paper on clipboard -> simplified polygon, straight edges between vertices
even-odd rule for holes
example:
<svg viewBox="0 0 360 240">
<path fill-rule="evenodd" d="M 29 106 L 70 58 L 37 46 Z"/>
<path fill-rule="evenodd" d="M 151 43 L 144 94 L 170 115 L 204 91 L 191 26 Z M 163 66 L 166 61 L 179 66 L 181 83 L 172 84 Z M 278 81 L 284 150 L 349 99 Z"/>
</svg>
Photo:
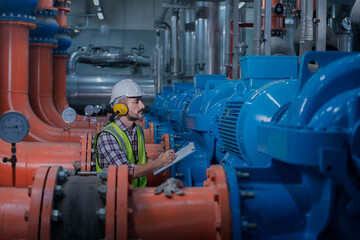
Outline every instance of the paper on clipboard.
<svg viewBox="0 0 360 240">
<path fill-rule="evenodd" d="M 153 172 L 154 175 L 156 175 L 173 165 L 189 155 L 196 151 L 196 149 L 194 143 L 195 142 L 189 142 L 189 144 L 181 149 L 177 152 L 175 154 L 176 158 L 175 159 L 172 163 L 161 168 Z"/>
</svg>

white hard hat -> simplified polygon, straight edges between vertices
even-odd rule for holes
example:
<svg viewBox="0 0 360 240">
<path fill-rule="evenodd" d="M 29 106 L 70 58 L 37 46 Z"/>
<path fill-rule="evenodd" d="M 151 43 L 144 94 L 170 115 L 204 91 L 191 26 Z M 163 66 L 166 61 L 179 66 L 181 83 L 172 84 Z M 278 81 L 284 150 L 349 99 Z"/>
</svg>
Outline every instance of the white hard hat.
<svg viewBox="0 0 360 240">
<path fill-rule="evenodd" d="M 139 85 L 132 80 L 130 79 L 124 79 L 115 84 L 112 89 L 111 93 L 111 97 L 110 104 L 113 104 L 115 100 L 128 97 L 138 97 L 143 96 L 145 95 L 143 91 L 141 89 Z"/>
</svg>

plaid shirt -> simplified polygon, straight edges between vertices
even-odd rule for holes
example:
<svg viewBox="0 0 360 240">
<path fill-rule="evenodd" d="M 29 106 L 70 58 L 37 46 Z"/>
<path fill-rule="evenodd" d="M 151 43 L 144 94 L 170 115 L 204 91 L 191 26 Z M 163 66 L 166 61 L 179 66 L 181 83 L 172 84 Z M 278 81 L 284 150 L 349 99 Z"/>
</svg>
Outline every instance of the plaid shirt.
<svg viewBox="0 0 360 240">
<path fill-rule="evenodd" d="M 105 168 L 111 165 L 127 165 L 134 170 L 134 165 L 129 162 L 125 153 L 121 148 L 116 139 L 111 133 L 107 132 L 102 132 L 98 139 L 97 146 L 99 157 L 99 163 L 101 168 Z M 134 123 L 133 127 L 128 127 L 124 124 L 116 117 L 114 121 L 120 129 L 126 134 L 129 140 L 132 147 L 136 164 L 138 160 L 138 152 L 137 129 L 137 125 Z"/>
</svg>

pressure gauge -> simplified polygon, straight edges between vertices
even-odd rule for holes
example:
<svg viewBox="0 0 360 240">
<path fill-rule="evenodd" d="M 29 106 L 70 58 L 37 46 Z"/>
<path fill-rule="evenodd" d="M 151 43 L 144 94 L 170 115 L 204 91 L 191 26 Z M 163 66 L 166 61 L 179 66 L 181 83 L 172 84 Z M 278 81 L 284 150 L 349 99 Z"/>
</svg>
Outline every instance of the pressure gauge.
<svg viewBox="0 0 360 240">
<path fill-rule="evenodd" d="M 73 108 L 69 107 L 67 108 L 62 112 L 62 116 L 63 120 L 67 123 L 72 123 L 76 118 L 76 112 Z"/>
<path fill-rule="evenodd" d="M 0 137 L 5 141 L 11 143 L 16 143 L 21 141 L 27 136 L 29 132 L 30 126 L 28 119 L 21 113 L 16 111 L 11 111 L 4 113 L 0 118 Z"/>
<path fill-rule="evenodd" d="M 84 110 L 84 111 L 87 116 L 91 116 L 94 112 L 94 107 L 91 105 L 87 105 Z"/>
<path fill-rule="evenodd" d="M 95 114 L 98 114 L 101 110 L 101 106 L 100 105 L 96 105 L 95 104 L 94 109 Z"/>
</svg>

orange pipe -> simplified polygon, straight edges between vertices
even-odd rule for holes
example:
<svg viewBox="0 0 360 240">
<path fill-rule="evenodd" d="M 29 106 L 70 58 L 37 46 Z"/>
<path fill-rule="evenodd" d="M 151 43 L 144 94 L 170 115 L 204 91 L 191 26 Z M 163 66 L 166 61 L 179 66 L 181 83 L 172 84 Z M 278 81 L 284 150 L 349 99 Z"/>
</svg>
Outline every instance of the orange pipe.
<svg viewBox="0 0 360 240">
<path fill-rule="evenodd" d="M 113 174 L 113 170 L 109 167 L 108 181 L 108 185 L 116 185 L 116 197 L 109 188 L 107 193 L 106 212 L 114 206 L 116 206 L 116 214 L 107 214 L 106 217 L 105 239 L 169 239 L 175 240 L 192 239 L 231 239 L 231 213 L 229 203 L 229 193 L 227 188 L 225 172 L 221 166 L 212 166 L 207 171 L 207 180 L 204 187 L 200 187 L 184 188 L 184 196 L 179 196 L 175 195 L 170 199 L 163 194 L 157 195 L 154 194 L 154 188 L 140 188 L 132 189 L 124 184 L 128 179 L 128 169 L 125 167 L 117 167 L 117 181 Z"/>
<path fill-rule="evenodd" d="M 149 128 L 147 129 L 146 130 L 143 126 L 145 138 L 145 143 L 148 144 L 154 144 L 154 123 L 152 122 L 149 123 Z"/>
<path fill-rule="evenodd" d="M 68 133 L 63 131 L 62 129 L 51 127 L 43 123 L 34 113 L 30 105 L 28 95 L 28 86 L 29 40 L 29 29 L 34 28 L 35 24 L 26 22 L 16 21 L 0 21 L 0 103 L 0 114 L 10 110 L 18 111 L 24 114 L 29 121 L 31 127 L 29 134 L 25 139 L 25 141 L 43 141 L 64 142 L 68 142 Z M 72 130 L 70 136 L 70 142 L 78 142 L 83 131 Z"/>
<path fill-rule="evenodd" d="M 129 183 L 131 179 L 127 166 L 110 166 L 107 175 L 105 229 L 105 238 L 109 240 L 114 239 L 171 239 L 175 240 L 192 239 L 231 239 L 231 215 L 226 177 L 224 169 L 220 166 L 211 166 L 207 171 L 207 180 L 203 187 L 184 188 L 184 196 L 175 195 L 170 199 L 162 194 L 154 195 L 155 188 L 141 188 L 133 189 Z M 0 211 L 1 216 L 0 221 L 0 239 L 6 239 L 20 238 L 25 239 L 50 239 L 54 228 L 51 224 L 62 224 L 58 223 L 51 222 L 52 211 L 57 206 L 54 205 L 68 196 L 55 197 L 55 186 L 66 184 L 66 179 L 59 180 L 61 167 L 41 167 L 36 173 L 33 185 L 28 191 L 26 189 L 0 188 L 1 196 L 6 196 L 0 200 L 0 209 L 17 203 L 17 208 L 8 207 L 8 211 Z M 101 198 L 97 189 L 101 180 L 97 183 L 93 181 L 93 187 L 87 186 L 88 191 L 93 191 L 93 196 Z M 78 231 L 86 231 L 85 227 L 79 223 Z M 17 228 L 6 228 L 7 224 L 11 224 Z M 86 211 L 98 211 L 98 209 L 87 209 Z M 63 211 L 72 211 L 72 209 L 63 209 Z M 3 219 L 10 219 L 6 222 L 1 222 Z M 102 223 L 98 225 L 99 229 L 103 227 Z M 31 198 L 27 197 L 27 192 Z"/>
<path fill-rule="evenodd" d="M 44 143 L 22 142 L 16 144 L 16 155 L 17 159 L 15 173 L 15 187 L 26 187 L 32 184 L 34 173 L 40 166 L 58 166 L 60 165 L 69 170 L 74 170 L 74 165 L 80 166 L 82 171 L 91 171 L 91 139 L 87 139 L 91 135 L 82 137 L 80 143 Z M 12 176 L 11 163 L 3 163 L 1 160 L 0 165 L 0 186 L 12 186 Z M 11 156 L 11 144 L 0 140 L 0 159 Z"/>
<path fill-rule="evenodd" d="M 25 219 L 25 215 L 29 212 L 30 199 L 27 189 L 21 188 L 0 188 L 0 235 L 0 239 L 4 240 L 17 239 L 26 239 L 28 230 L 28 225 Z"/>
<path fill-rule="evenodd" d="M 52 44 L 36 43 L 31 43 L 30 46 L 29 78 L 29 97 L 32 108 L 39 118 L 50 125 L 62 128 L 65 128 L 67 125 L 63 120 L 60 114 L 56 109 L 53 103 L 52 90 L 53 89 L 52 84 L 53 67 L 52 60 L 53 60 L 52 51 L 56 45 Z M 83 131 L 84 133 L 91 132 L 96 135 L 96 131 L 93 129 L 85 129 L 83 130 L 77 130 L 79 131 Z M 71 123 L 72 127 L 75 127 L 76 123 Z"/>
</svg>

